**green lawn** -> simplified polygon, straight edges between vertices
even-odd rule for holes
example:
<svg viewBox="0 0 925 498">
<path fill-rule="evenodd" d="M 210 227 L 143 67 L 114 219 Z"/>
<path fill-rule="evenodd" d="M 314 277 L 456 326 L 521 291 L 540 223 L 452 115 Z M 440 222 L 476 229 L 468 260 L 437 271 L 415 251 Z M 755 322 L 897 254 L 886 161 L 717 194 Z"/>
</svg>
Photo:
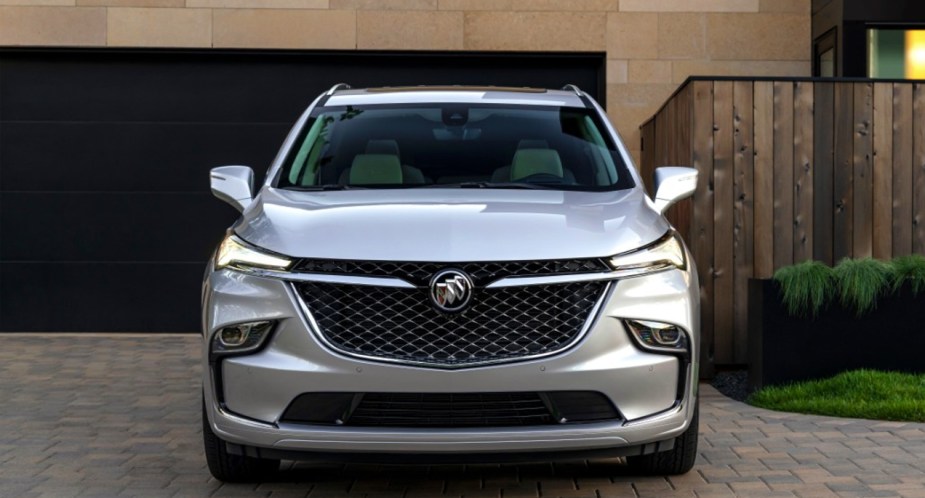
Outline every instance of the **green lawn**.
<svg viewBox="0 0 925 498">
<path fill-rule="evenodd" d="M 925 374 L 918 375 L 866 370 L 857 370 L 843 373 L 828 379 L 802 382 L 784 386 L 767 387 L 752 394 L 748 400 L 749 404 L 773 410 L 842 417 L 900 421 L 925 422 Z"/>
</svg>

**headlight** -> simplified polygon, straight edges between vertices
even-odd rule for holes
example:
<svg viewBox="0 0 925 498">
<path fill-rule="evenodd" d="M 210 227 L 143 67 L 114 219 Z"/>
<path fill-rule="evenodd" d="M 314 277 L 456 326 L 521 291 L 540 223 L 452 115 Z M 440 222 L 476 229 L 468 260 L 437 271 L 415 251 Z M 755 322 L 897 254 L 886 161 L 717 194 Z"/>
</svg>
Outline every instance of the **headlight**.
<svg viewBox="0 0 925 498">
<path fill-rule="evenodd" d="M 261 348 L 269 336 L 275 322 L 269 321 L 254 322 L 237 324 L 224 327 L 214 333 L 211 343 L 211 356 L 213 357 L 242 354 L 254 352 Z"/>
<path fill-rule="evenodd" d="M 614 256 L 607 261 L 614 271 L 624 277 L 636 276 L 672 268 L 684 270 L 687 264 L 683 245 L 677 233 L 672 230 L 656 241 L 648 246 L 625 253 Z"/>
<path fill-rule="evenodd" d="M 653 321 L 635 320 L 624 320 L 624 324 L 631 333 L 637 344 L 648 351 L 676 354 L 689 354 L 690 350 L 688 337 L 685 331 L 677 325 Z"/>
<path fill-rule="evenodd" d="M 222 242 L 216 254 L 215 263 L 215 269 L 218 270 L 227 267 L 231 267 L 244 270 L 256 268 L 278 270 L 286 270 L 293 262 L 288 258 L 259 250 L 233 235 L 229 235 Z"/>
</svg>

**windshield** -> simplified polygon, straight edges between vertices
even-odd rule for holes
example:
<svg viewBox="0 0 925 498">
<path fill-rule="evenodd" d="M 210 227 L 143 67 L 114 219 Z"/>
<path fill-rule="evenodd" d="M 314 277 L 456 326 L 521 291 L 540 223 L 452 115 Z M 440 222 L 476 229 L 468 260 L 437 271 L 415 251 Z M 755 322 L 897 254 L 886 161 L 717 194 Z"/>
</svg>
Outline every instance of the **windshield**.
<svg viewBox="0 0 925 498">
<path fill-rule="evenodd" d="M 569 190 L 613 190 L 633 187 L 633 182 L 615 145 L 592 111 L 580 108 L 447 104 L 322 107 L 314 111 L 288 155 L 276 183 L 277 187 L 298 190 L 333 190 L 349 188 L 465 188 L 539 188 Z"/>
</svg>

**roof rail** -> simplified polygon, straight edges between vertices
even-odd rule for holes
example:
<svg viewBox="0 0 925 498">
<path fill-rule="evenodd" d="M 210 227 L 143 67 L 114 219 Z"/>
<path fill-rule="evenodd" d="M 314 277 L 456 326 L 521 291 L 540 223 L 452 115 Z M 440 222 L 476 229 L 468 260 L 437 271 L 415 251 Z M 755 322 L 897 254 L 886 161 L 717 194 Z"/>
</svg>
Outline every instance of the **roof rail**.
<svg viewBox="0 0 925 498">
<path fill-rule="evenodd" d="M 352 87 L 351 86 L 345 83 L 337 83 L 329 89 L 326 93 L 327 96 L 331 96 L 337 91 L 343 89 L 349 89 Z"/>
<path fill-rule="evenodd" d="M 582 91 L 577 85 L 573 84 L 567 84 L 561 88 L 565 91 L 570 91 L 574 92 L 577 96 L 581 97 L 582 95 Z"/>
</svg>

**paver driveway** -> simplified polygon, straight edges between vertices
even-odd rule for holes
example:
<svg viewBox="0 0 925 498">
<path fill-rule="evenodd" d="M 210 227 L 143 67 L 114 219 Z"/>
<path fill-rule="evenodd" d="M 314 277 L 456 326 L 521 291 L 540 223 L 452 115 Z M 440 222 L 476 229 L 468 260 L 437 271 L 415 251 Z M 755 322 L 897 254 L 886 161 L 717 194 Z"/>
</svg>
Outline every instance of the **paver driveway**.
<svg viewBox="0 0 925 498">
<path fill-rule="evenodd" d="M 619 460 L 515 465 L 421 466 L 318 465 L 288 464 L 277 480 L 257 485 L 223 485 L 208 476 L 200 446 L 199 416 L 199 341 L 195 335 L 41 335 L 0 335 L 0 496 L 148 496 L 471 497 L 651 497 L 698 496 L 863 497 L 886 496 L 925 497 L 925 424 L 890 423 L 783 414 L 757 409 L 725 398 L 708 386 L 702 386 L 701 449 L 696 468 L 684 477 L 640 478 L 628 475 Z"/>
</svg>

